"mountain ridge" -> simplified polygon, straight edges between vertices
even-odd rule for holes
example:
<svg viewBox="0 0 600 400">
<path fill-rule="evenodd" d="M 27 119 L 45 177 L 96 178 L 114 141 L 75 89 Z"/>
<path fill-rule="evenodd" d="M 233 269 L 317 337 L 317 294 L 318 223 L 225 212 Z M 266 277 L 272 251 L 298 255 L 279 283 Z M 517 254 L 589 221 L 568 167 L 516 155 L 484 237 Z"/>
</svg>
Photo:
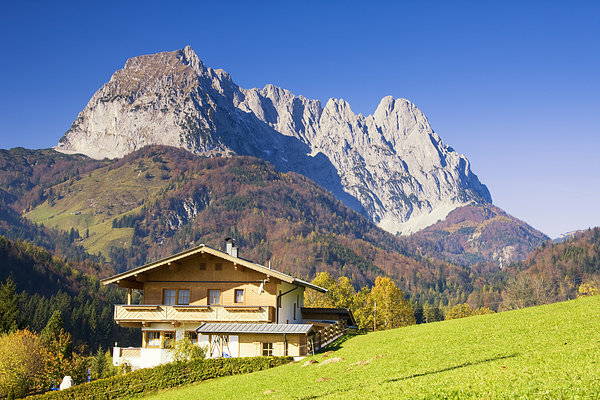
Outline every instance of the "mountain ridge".
<svg viewBox="0 0 600 400">
<path fill-rule="evenodd" d="M 56 150 L 64 152 L 79 152 L 95 158 L 120 157 L 143 146 L 157 144 L 184 148 L 198 155 L 249 155 L 267 160 L 283 172 L 292 171 L 305 175 L 330 191 L 347 205 L 366 215 L 385 230 L 394 233 L 411 233 L 442 219 L 455 208 L 470 202 L 491 203 L 491 194 L 471 170 L 468 160 L 443 143 L 442 139 L 432 129 L 423 113 L 407 100 L 385 96 L 371 116 L 355 115 L 346 101 L 331 99 L 323 106 L 319 100 L 311 100 L 272 85 L 259 89 L 241 89 L 226 71 L 206 67 L 189 46 L 182 50 L 130 58 L 93 97 L 56 146 Z"/>
</svg>

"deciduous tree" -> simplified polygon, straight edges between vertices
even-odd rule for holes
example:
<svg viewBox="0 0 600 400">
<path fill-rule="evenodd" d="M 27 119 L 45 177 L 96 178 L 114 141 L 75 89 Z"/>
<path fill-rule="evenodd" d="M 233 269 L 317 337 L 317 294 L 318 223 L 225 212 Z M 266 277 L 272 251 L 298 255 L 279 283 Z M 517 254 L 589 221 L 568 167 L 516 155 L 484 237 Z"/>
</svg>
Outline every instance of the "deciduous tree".
<svg viewBox="0 0 600 400">
<path fill-rule="evenodd" d="M 20 330 L 12 333 L 0 335 L 0 397 L 11 395 L 17 397 L 22 397 L 27 394 L 30 390 L 43 388 L 45 381 L 44 367 L 46 363 L 46 353 L 36 334 L 28 330 Z"/>
<path fill-rule="evenodd" d="M 463 304 L 458 304 L 454 306 L 446 312 L 445 317 L 446 320 L 463 318 L 468 317 L 474 315 L 472 310 L 470 306 L 466 303 L 461 303 Z"/>
<path fill-rule="evenodd" d="M 581 284 L 578 289 L 578 297 L 593 296 L 600 294 L 598 287 L 595 282 L 588 282 Z"/>
<path fill-rule="evenodd" d="M 376 277 L 375 284 L 371 290 L 370 296 L 373 303 L 373 307 L 376 308 L 376 313 L 377 329 L 389 329 L 404 326 L 412 325 L 416 323 L 414 313 L 409 303 L 405 298 L 404 292 L 398 288 L 392 280 L 388 277 Z"/>
</svg>

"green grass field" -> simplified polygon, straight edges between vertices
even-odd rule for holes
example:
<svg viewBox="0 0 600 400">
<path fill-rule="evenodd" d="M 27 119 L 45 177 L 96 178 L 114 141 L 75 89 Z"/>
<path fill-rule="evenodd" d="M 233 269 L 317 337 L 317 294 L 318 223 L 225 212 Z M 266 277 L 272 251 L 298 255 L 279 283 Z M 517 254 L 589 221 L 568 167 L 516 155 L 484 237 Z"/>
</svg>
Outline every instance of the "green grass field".
<svg viewBox="0 0 600 400">
<path fill-rule="evenodd" d="M 149 399 L 358 399 L 366 398 L 415 399 L 595 399 L 600 398 L 600 295 L 556 304 L 496 314 L 471 317 L 356 336 L 337 344 L 337 350 L 326 357 L 322 353 L 312 357 L 320 363 L 302 367 L 307 359 L 294 364 L 246 375 L 226 377 L 149 395 Z M 323 361 L 340 356 L 342 361 L 320 366 Z"/>
</svg>

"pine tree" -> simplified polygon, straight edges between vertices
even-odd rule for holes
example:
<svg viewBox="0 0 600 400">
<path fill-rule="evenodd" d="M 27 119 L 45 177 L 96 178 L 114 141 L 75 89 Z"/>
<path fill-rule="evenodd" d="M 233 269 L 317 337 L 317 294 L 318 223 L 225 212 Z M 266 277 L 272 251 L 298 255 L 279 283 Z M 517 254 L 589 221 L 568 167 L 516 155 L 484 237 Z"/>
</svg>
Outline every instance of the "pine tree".
<svg viewBox="0 0 600 400">
<path fill-rule="evenodd" d="M 100 345 L 97 351 L 92 360 L 91 366 L 91 370 L 93 379 L 99 379 L 109 376 L 108 372 L 110 368 L 109 360 L 107 358 L 106 354 Z"/>
<path fill-rule="evenodd" d="M 59 310 L 55 310 L 48 322 L 45 328 L 41 331 L 40 338 L 42 343 L 50 352 L 52 354 L 61 361 L 70 359 L 72 355 L 72 342 L 71 335 L 64 330 L 63 326 L 62 314 Z"/>
<path fill-rule="evenodd" d="M 59 335 L 64 326 L 62 318 L 62 314 L 60 310 L 55 310 L 42 331 L 40 336 L 43 343 L 46 344 L 51 342 L 55 340 Z"/>
<path fill-rule="evenodd" d="M 18 300 L 16 293 L 16 287 L 13 281 L 9 277 L 4 284 L 0 285 L 0 334 L 15 332 L 18 328 L 19 309 Z"/>
</svg>

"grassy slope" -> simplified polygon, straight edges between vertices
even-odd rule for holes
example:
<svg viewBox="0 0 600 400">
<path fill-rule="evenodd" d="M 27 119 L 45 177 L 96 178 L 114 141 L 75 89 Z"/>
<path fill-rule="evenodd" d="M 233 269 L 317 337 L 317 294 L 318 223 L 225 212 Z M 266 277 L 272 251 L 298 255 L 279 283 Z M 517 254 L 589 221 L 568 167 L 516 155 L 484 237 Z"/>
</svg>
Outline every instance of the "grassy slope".
<svg viewBox="0 0 600 400">
<path fill-rule="evenodd" d="M 151 198 L 169 184 L 160 176 L 166 172 L 160 170 L 157 165 L 149 160 L 143 160 L 136 164 L 126 164 L 117 168 L 106 167 L 93 171 L 77 180 L 68 181 L 57 185 L 53 188 L 59 196 L 54 202 L 46 201 L 25 215 L 25 217 L 35 222 L 63 230 L 68 230 L 72 227 L 78 229 L 81 235 L 89 228 L 90 238 L 80 243 L 91 253 L 101 252 L 107 256 L 110 246 L 125 247 L 129 246 L 134 229 L 122 228 L 116 229 L 112 228 L 112 222 L 114 218 L 141 209 L 141 203 L 146 199 Z"/>
<path fill-rule="evenodd" d="M 415 326 L 354 337 L 340 344 L 339 349 L 328 357 L 342 357 L 344 361 L 322 366 L 318 364 L 302 367 L 302 362 L 250 375 L 222 378 L 152 395 L 151 399 L 243 399 L 392 398 L 481 398 L 489 399 L 522 398 L 550 399 L 565 398 L 600 398 L 600 296 L 496 314 Z M 322 355 L 313 357 L 320 362 L 326 358 Z M 370 359 L 367 365 L 352 364 Z M 318 378 L 332 378 L 318 383 Z"/>
</svg>

